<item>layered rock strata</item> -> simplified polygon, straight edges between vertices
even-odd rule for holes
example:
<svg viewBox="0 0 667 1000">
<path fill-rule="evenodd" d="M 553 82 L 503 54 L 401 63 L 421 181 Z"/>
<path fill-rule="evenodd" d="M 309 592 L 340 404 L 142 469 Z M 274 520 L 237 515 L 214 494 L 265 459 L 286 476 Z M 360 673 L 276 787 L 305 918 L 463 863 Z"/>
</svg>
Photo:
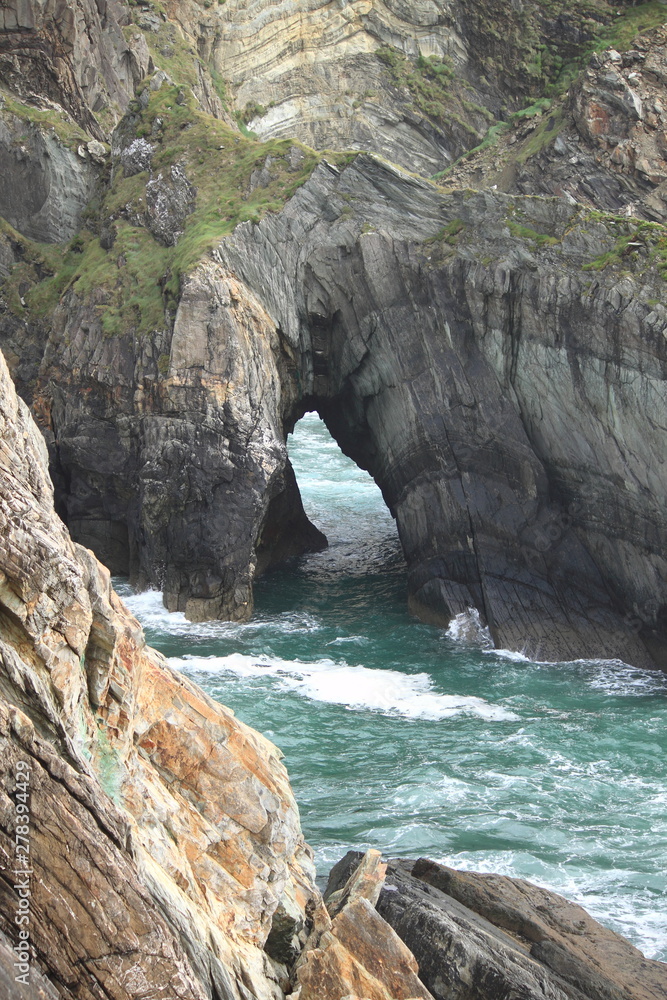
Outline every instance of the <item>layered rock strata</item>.
<svg viewBox="0 0 667 1000">
<path fill-rule="evenodd" d="M 557 79 L 560 68 L 576 58 L 617 15 L 618 6 L 606 2 L 541 4 L 530 0 L 514 6 L 483 0 L 473 4 L 447 0 L 427 0 L 409 4 L 388 0 L 360 0 L 342 5 L 324 0 L 287 0 L 279 4 L 229 0 L 223 5 L 210 5 L 204 12 L 197 2 L 166 3 L 167 13 L 195 43 L 202 59 L 227 81 L 227 98 L 247 123 L 261 138 L 295 137 L 318 149 L 349 148 L 376 152 L 413 171 L 431 175 L 480 142 L 491 123 L 526 104 L 526 99 Z"/>
<path fill-rule="evenodd" d="M 497 645 L 522 650 L 534 658 L 619 657 L 638 666 L 664 662 L 665 570 L 664 465 L 661 461 L 665 404 L 665 311 L 661 304 L 663 278 L 647 256 L 662 234 L 648 231 L 635 242 L 612 220 L 605 222 L 560 201 L 512 198 L 493 193 L 446 192 L 367 155 L 344 168 L 322 163 L 280 213 L 240 226 L 184 280 L 172 324 L 150 342 L 130 331 L 106 337 L 103 295 L 68 292 L 58 307 L 32 396 L 50 442 L 67 520 L 74 534 L 116 568 L 163 588 L 167 605 L 192 617 L 248 618 L 261 538 L 285 536 L 285 509 L 292 506 L 302 539 L 289 554 L 318 545 L 298 507 L 274 499 L 285 494 L 285 433 L 306 408 L 318 408 L 344 451 L 374 475 L 395 518 L 406 558 L 411 608 L 423 618 L 442 624 L 471 607 L 478 608 Z M 25 323 L 8 329 L 6 344 L 17 358 L 30 333 Z M 632 266 L 620 280 L 614 269 L 599 271 L 597 262 L 616 255 Z"/>
<path fill-rule="evenodd" d="M 549 891 L 522 880 L 493 875 L 457 871 L 421 858 L 417 861 L 390 861 L 384 879 L 373 898 L 378 912 L 386 920 L 419 960 L 420 978 L 436 1000 L 490 1000 L 503 996 L 520 996 L 526 1000 L 542 1000 L 546 995 L 554 1000 L 660 1000 L 667 989 L 667 965 L 647 959 L 625 939 L 597 923 L 582 908 Z M 368 862 L 357 852 L 351 852 L 332 870 L 325 898 L 329 907 L 343 884 L 349 884 Z"/>
<path fill-rule="evenodd" d="M 11 384 L 4 362 L 0 360 L 0 659 L 0 935 L 4 976 L 17 974 L 5 957 L 15 944 L 21 893 L 17 884 L 17 783 L 28 782 L 31 978 L 34 990 L 47 997 L 128 997 L 147 994 L 173 997 L 275 1000 L 287 975 L 284 950 L 274 949 L 275 960 L 263 950 L 275 915 L 285 923 L 287 912 L 297 953 L 309 928 L 308 906 L 318 905 L 310 855 L 301 838 L 297 809 L 277 749 L 169 668 L 162 657 L 145 647 L 140 629 L 110 588 L 109 574 L 88 551 L 72 543 L 53 509 L 44 442 Z"/>
<path fill-rule="evenodd" d="M 285 434 L 308 406 L 318 408 L 344 450 L 376 477 L 396 521 L 408 564 L 410 605 L 422 618 L 441 624 L 472 607 L 478 610 L 497 644 L 540 658 L 619 657 L 641 666 L 665 663 L 664 405 L 665 397 L 664 235 L 661 230 L 580 210 L 572 202 L 445 190 L 368 155 L 322 157 L 295 142 L 253 143 L 198 110 L 188 91 L 160 70 L 150 79 L 113 137 L 111 185 L 63 264 L 10 231 L 0 237 L 0 268 L 12 272 L 0 325 L 0 337 L 21 392 L 32 403 L 49 442 L 59 507 L 76 539 L 92 548 L 114 570 L 163 589 L 167 606 L 193 617 L 247 618 L 252 612 L 252 583 L 258 572 L 323 543 L 302 512 L 285 451 Z M 635 93 L 631 67 L 598 57 L 600 74 L 617 65 L 606 114 L 616 134 L 631 128 L 648 76 Z M 175 26 L 161 13 L 141 18 L 144 34 L 155 36 L 171 61 L 181 57 Z M 583 123 L 596 101 L 585 77 L 571 97 Z M 642 64 L 659 65 L 659 51 L 650 44 Z M 181 34 L 195 30 L 183 7 Z M 218 167 L 224 189 L 210 183 Z"/>
</svg>

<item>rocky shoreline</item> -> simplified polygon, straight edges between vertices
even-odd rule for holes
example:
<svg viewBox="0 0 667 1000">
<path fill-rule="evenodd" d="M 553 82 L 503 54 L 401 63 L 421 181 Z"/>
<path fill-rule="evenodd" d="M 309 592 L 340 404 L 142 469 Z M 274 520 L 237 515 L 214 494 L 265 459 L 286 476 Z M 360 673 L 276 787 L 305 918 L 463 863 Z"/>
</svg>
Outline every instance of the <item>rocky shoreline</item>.
<svg viewBox="0 0 667 1000">
<path fill-rule="evenodd" d="M 408 606 L 423 620 L 441 625 L 474 608 L 496 644 L 538 658 L 615 657 L 637 666 L 667 669 L 667 465 L 664 460 L 667 365 L 667 121 L 666 26 L 661 3 L 417 0 L 200 2 L 6 0 L 0 9 L 0 606 L 0 998 L 46 1000 L 647 1000 L 667 997 L 667 965 L 652 961 L 563 898 L 518 880 L 453 871 L 426 859 L 383 861 L 376 850 L 341 858 L 322 898 L 281 753 L 146 646 L 141 629 L 111 588 L 110 570 L 163 590 L 167 607 L 193 619 L 249 619 L 258 575 L 327 541 L 307 520 L 286 450 L 286 436 L 307 409 L 317 408 L 343 450 L 374 477 L 397 524 L 408 567 Z"/>
<path fill-rule="evenodd" d="M 146 648 L 139 626 L 112 591 L 108 573 L 88 550 L 74 544 L 55 513 L 43 440 L 0 359 L 0 657 L 0 988 L 4 997 L 136 1000 L 140 996 L 217 1000 L 340 1000 L 344 997 L 384 1000 L 520 997 L 537 1000 L 660 1000 L 667 989 L 667 965 L 646 960 L 633 946 L 560 897 L 519 880 L 457 872 L 427 861 L 382 863 L 379 851 L 348 855 L 333 869 L 324 901 L 315 883 L 311 854 L 301 834 L 297 809 L 278 750 Z M 17 955 L 30 970 L 17 995 Z M 17 928 L 26 929 L 29 951 L 18 952 Z M 17 847 L 29 843 L 29 875 Z"/>
</svg>

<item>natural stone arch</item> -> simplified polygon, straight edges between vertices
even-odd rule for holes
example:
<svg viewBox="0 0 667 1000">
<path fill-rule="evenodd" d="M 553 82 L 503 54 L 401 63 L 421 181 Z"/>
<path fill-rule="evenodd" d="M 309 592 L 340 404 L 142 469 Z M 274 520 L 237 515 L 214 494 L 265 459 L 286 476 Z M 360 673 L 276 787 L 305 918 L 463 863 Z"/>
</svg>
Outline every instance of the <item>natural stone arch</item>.
<svg viewBox="0 0 667 1000">
<path fill-rule="evenodd" d="M 163 587 L 167 606 L 195 618 L 247 618 L 252 611 L 252 584 L 257 572 L 295 550 L 289 538 L 311 545 L 287 463 L 285 435 L 303 408 L 317 406 L 344 452 L 371 472 L 396 520 L 408 567 L 408 588 L 413 611 L 438 624 L 470 606 L 478 608 L 497 644 L 550 660 L 603 655 L 646 665 L 664 659 L 667 527 L 660 499 L 667 491 L 664 468 L 653 460 L 663 449 L 659 415 L 665 411 L 666 342 L 647 295 L 634 283 L 587 277 L 580 269 L 591 254 L 589 224 L 564 203 L 469 192 L 447 193 L 370 157 L 360 156 L 344 170 L 323 163 L 279 214 L 239 226 L 183 283 L 174 327 L 141 340 L 131 332 L 105 338 L 98 303 L 68 292 L 57 312 L 33 397 L 51 444 L 55 471 L 63 473 L 62 507 L 84 544 L 99 545 L 100 524 L 126 523 L 131 574 L 138 583 Z M 511 235 L 506 220 L 515 212 L 559 246 Z"/>
</svg>

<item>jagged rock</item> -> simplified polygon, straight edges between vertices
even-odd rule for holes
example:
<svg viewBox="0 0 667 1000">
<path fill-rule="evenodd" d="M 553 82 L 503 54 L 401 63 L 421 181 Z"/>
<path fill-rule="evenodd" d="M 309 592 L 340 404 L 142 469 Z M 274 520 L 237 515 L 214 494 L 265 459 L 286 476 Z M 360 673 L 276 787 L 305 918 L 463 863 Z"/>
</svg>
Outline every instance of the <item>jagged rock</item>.
<svg viewBox="0 0 667 1000">
<path fill-rule="evenodd" d="M 442 624 L 474 606 L 497 643 L 539 658 L 618 657 L 640 665 L 665 663 L 665 572 L 664 471 L 652 456 L 661 454 L 665 356 L 663 286 L 650 235 L 625 243 L 614 236 L 617 220 L 598 221 L 574 209 L 581 188 L 593 202 L 617 201 L 605 167 L 588 174 L 591 138 L 564 203 L 444 191 L 364 154 L 342 170 L 323 162 L 283 211 L 238 227 L 199 267 L 151 274 L 146 292 L 151 335 L 137 334 L 144 299 L 109 266 L 101 283 L 73 281 L 42 325 L 27 311 L 20 286 L 2 320 L 2 337 L 22 391 L 34 405 L 51 446 L 59 506 L 76 538 L 139 583 L 162 587 L 167 606 L 195 617 L 245 618 L 252 612 L 252 582 L 258 572 L 320 542 L 301 513 L 286 462 L 285 434 L 306 407 L 318 407 L 344 450 L 374 475 L 396 520 L 408 563 L 410 607 L 424 619 Z M 176 165 L 196 166 L 181 149 L 167 176 L 161 133 L 165 111 L 142 119 L 136 108 L 114 133 L 114 159 L 137 146 L 127 171 L 145 171 L 158 147 L 161 178 L 150 178 L 145 194 L 116 204 L 97 230 L 106 248 L 115 223 L 127 245 L 112 258 L 121 273 L 133 251 L 125 226 L 153 230 L 165 244 L 177 240 L 192 194 Z M 630 122 L 628 94 L 638 92 L 643 117 L 660 112 L 634 83 L 662 35 L 636 43 L 645 60 L 599 56 L 588 80 L 623 98 L 614 107 L 621 124 Z M 259 152 L 240 182 L 246 197 L 252 177 L 270 186 L 287 161 L 272 151 Z M 237 8 L 212 11 L 197 28 L 185 3 L 182 21 L 214 63 L 214 43 L 206 33 Z M 583 148 L 568 133 L 554 159 L 567 174 Z M 623 166 L 638 152 L 623 139 L 610 152 Z M 658 178 L 653 157 L 638 158 L 634 174 Z M 116 323 L 117 288 L 127 287 L 130 305 Z M 206 224 L 227 223 L 222 199 Z M 533 142 L 536 123 L 527 122 L 520 141 Z M 192 122 L 186 111 L 180 119 L 186 143 Z M 208 129 L 198 122 L 201 160 Z M 417 15 L 433 24 L 433 8 Z M 181 36 L 166 21 L 174 46 Z"/>
<path fill-rule="evenodd" d="M 583 6 L 568 4 L 545 5 L 529 0 L 499 10 L 492 0 L 477 0 L 474 4 L 434 0 L 411 3 L 367 2 L 343 5 L 326 0 L 291 0 L 277 8 L 262 0 L 250 6 L 242 0 L 226 0 L 225 5 L 212 5 L 204 15 L 198 2 L 179 4 L 179 21 L 196 41 L 198 51 L 230 82 L 236 108 L 247 116 L 249 127 L 264 139 L 296 137 L 318 149 L 347 148 L 374 151 L 411 170 L 429 175 L 450 165 L 463 151 L 477 145 L 493 120 L 500 117 L 505 106 L 523 106 L 524 98 L 542 85 L 541 70 L 531 68 L 542 61 L 542 53 L 554 53 L 565 62 L 575 57 L 597 27 Z M 596 5 L 598 23 L 616 17 L 616 6 L 603 2 Z M 427 59 L 434 57 L 441 73 L 429 72 Z"/>
<path fill-rule="evenodd" d="M 175 245 L 183 231 L 185 220 L 194 210 L 196 198 L 196 191 L 179 165 L 172 165 L 167 178 L 161 172 L 146 184 L 146 208 L 148 219 L 148 227 L 158 241 L 168 246 Z"/>
<path fill-rule="evenodd" d="M 136 138 L 127 145 L 123 146 L 119 156 L 120 163 L 127 178 L 141 172 L 150 170 L 154 148 L 152 144 L 145 139 L 141 138 Z"/>
<path fill-rule="evenodd" d="M 542 1000 L 546 996 L 556 1000 L 659 1000 L 667 987 L 667 964 L 648 960 L 625 939 L 598 924 L 582 908 L 549 891 L 518 879 L 453 870 L 423 859 L 416 861 L 390 861 L 376 907 L 411 950 L 419 963 L 419 977 L 437 1000 L 496 1000 L 500 996 L 520 996 L 526 1000 Z M 352 880 L 361 855 L 351 851 L 332 871 L 326 899 L 349 871 Z"/>
<path fill-rule="evenodd" d="M 574 84 L 565 100 L 555 104 L 548 115 L 537 117 L 501 136 L 497 146 L 457 165 L 448 180 L 459 185 L 496 186 L 501 190 L 526 194 L 556 194 L 596 208 L 664 223 L 667 219 L 667 164 L 664 157 L 667 99 L 667 79 L 662 71 L 667 50 L 667 30 L 663 25 L 635 38 L 636 48 L 620 55 L 614 50 L 593 54 L 587 69 Z"/>
<path fill-rule="evenodd" d="M 418 977 L 418 967 L 414 957 L 391 928 L 379 915 L 374 906 L 385 878 L 385 865 L 380 862 L 380 851 L 369 850 L 343 888 L 334 896 L 330 895 L 328 904 L 333 920 L 324 922 L 318 933 L 313 933 L 303 954 L 296 967 L 297 989 L 293 996 L 294 1000 L 320 1000 L 324 997 L 341 997 L 352 994 L 368 1000 L 434 1000 Z"/>
<path fill-rule="evenodd" d="M 620 283 L 614 273 L 582 270 L 616 246 L 614 230 L 564 202 L 509 198 L 496 193 L 446 193 L 368 155 L 342 169 L 322 163 L 281 212 L 239 227 L 183 283 L 172 332 L 167 324 L 149 343 L 128 334 L 105 338 L 98 301 L 68 293 L 59 308 L 34 398 L 54 452 L 64 512 L 76 538 L 141 582 L 161 586 L 168 607 L 193 617 L 246 618 L 252 611 L 252 582 L 270 544 L 276 560 L 317 544 L 296 506 L 290 523 L 286 470 L 285 432 L 306 408 L 318 408 L 343 450 L 374 475 L 395 517 L 406 557 L 411 608 L 427 620 L 442 623 L 474 606 L 498 645 L 538 658 L 618 657 L 641 666 L 664 662 L 665 540 L 663 468 L 652 457 L 661 453 L 667 316 L 659 304 L 663 280 L 645 256 Z M 303 524 L 296 548 L 279 542 Z"/>
<path fill-rule="evenodd" d="M 149 71 L 151 58 L 143 35 L 139 32 L 124 35 L 123 29 L 130 21 L 128 6 L 119 0 L 78 0 L 61 8 L 56 2 L 37 3 L 32 0 L 8 0 L 0 11 L 0 81 L 24 98 L 39 94 L 65 107 L 79 124 L 97 139 L 105 139 L 104 133 L 93 113 L 108 107 L 118 118 L 134 95 L 134 87 Z"/>
<path fill-rule="evenodd" d="M 148 992 L 186 1000 L 278 999 L 282 969 L 272 963 L 263 949 L 276 909 L 289 896 L 305 931 L 312 925 L 307 912 L 319 903 L 310 857 L 300 834 L 297 811 L 277 749 L 169 668 L 163 658 L 145 647 L 141 630 L 110 588 L 109 574 L 87 550 L 73 544 L 53 509 L 45 445 L 24 404 L 15 396 L 4 361 L 0 359 L 0 866 L 0 985 L 6 975 L 6 953 L 16 942 L 15 916 L 19 902 L 14 874 L 15 776 L 20 768 L 31 770 L 31 897 L 30 936 L 34 987 L 46 982 L 42 996 L 85 999 L 109 995 L 128 1000 Z"/>
</svg>

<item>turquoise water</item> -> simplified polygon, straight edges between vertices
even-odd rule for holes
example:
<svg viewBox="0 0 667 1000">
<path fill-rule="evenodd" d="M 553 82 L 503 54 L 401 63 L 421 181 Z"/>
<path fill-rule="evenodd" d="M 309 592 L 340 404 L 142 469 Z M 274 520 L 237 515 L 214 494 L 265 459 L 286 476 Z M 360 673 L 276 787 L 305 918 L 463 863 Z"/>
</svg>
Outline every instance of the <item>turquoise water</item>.
<svg viewBox="0 0 667 1000">
<path fill-rule="evenodd" d="M 331 547 L 259 582 L 256 588 L 256 615 L 250 624 L 187 623 L 182 615 L 168 615 L 155 592 L 125 598 L 145 627 L 149 641 L 246 722 L 265 733 L 283 750 L 301 812 L 303 828 L 323 873 L 350 848 L 378 847 L 393 856 L 426 856 L 456 867 L 523 877 L 556 890 L 585 906 L 597 918 L 628 937 L 649 956 L 667 960 L 667 677 L 616 662 L 532 663 L 518 655 L 493 652 L 480 637 L 471 642 L 461 622 L 447 633 L 416 621 L 406 613 L 404 570 L 394 525 L 371 478 L 345 459 L 316 415 L 306 415 L 288 444 L 308 513 L 329 537 Z"/>
</svg>

